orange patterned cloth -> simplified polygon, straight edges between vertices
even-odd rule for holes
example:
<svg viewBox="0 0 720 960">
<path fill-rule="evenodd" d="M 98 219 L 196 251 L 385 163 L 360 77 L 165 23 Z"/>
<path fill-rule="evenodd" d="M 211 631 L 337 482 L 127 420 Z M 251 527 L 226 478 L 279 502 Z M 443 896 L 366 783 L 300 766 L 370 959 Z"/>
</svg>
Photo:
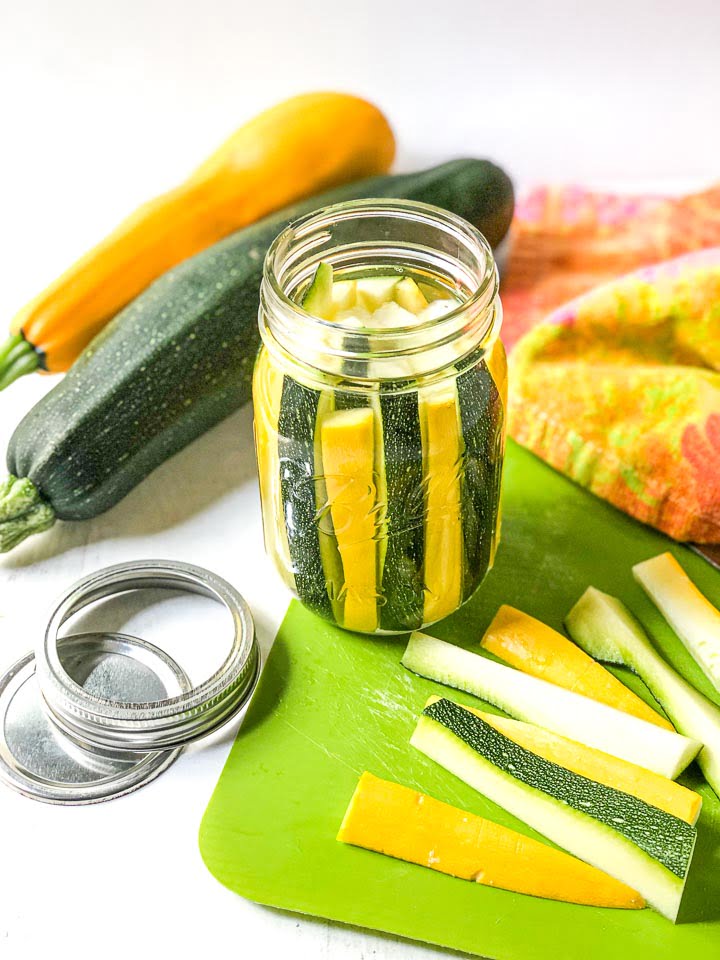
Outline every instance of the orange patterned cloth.
<svg viewBox="0 0 720 960">
<path fill-rule="evenodd" d="M 600 284 L 640 267 L 672 258 L 691 251 L 720 245 L 720 184 L 708 190 L 679 198 L 652 196 L 624 196 L 593 192 L 577 187 L 538 187 L 518 200 L 512 228 L 509 261 L 500 287 L 504 310 L 503 339 L 510 346 L 555 308 Z"/>
<path fill-rule="evenodd" d="M 720 250 L 718 246 L 644 269 L 604 285 L 553 311 L 518 343 L 511 356 L 509 431 L 512 436 L 554 467 L 628 513 L 678 539 L 720 544 Z"/>
</svg>

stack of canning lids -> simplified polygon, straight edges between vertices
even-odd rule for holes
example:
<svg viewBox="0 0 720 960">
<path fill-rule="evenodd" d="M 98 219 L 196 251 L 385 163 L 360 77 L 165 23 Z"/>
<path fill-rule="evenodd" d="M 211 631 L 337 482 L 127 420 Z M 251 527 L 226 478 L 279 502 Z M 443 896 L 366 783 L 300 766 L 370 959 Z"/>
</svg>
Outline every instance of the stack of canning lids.
<svg viewBox="0 0 720 960">
<path fill-rule="evenodd" d="M 232 586 L 209 571 L 182 562 L 150 560 L 119 564 L 89 575 L 71 587 L 50 612 L 46 631 L 35 651 L 28 654 L 0 677 L 0 780 L 33 799 L 62 804 L 92 803 L 128 793 L 151 781 L 171 765 L 186 744 L 210 734 L 236 714 L 248 702 L 259 672 L 259 657 L 251 614 L 243 598 Z M 225 606 L 232 617 L 233 633 L 229 654 L 215 673 L 197 687 L 192 685 L 184 669 L 169 654 L 144 639 L 113 632 L 78 633 L 59 638 L 62 624 L 91 603 L 120 593 L 145 588 L 179 590 L 206 596 Z"/>
</svg>

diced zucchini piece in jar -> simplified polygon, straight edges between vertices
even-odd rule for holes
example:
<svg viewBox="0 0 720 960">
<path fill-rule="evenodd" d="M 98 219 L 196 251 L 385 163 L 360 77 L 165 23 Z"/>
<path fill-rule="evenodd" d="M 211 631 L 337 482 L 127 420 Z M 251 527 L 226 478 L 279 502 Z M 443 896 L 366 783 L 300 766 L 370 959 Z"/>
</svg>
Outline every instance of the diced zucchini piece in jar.
<svg viewBox="0 0 720 960">
<path fill-rule="evenodd" d="M 356 300 L 357 304 L 372 312 L 383 304 L 394 300 L 394 294 L 402 276 L 396 275 L 381 275 L 359 278 L 356 282 Z"/>
<path fill-rule="evenodd" d="M 397 285 L 395 289 L 395 301 L 405 310 L 416 315 L 420 313 L 428 304 L 416 282 L 410 277 L 404 277 Z"/>
<path fill-rule="evenodd" d="M 302 299 L 302 306 L 305 311 L 323 319 L 328 319 L 333 311 L 333 268 L 329 263 L 321 262 L 318 266 L 314 276 Z"/>
</svg>

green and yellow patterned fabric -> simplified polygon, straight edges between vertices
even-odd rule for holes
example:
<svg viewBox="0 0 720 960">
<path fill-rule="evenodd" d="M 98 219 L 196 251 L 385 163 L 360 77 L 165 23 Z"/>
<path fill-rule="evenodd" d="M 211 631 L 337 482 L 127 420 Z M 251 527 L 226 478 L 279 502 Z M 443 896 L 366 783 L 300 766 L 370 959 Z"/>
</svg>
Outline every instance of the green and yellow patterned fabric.
<svg viewBox="0 0 720 960">
<path fill-rule="evenodd" d="M 556 310 L 518 342 L 511 356 L 509 431 L 514 438 L 557 469 L 622 510 L 680 540 L 720 543 L 720 248 L 712 248 L 646 268 L 599 287 Z"/>
</svg>

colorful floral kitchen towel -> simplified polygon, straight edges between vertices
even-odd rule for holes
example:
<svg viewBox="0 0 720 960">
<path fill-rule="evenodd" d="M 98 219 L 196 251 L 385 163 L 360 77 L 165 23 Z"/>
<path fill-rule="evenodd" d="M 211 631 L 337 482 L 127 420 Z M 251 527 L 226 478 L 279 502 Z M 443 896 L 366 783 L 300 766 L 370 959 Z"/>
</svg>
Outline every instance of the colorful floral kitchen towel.
<svg viewBox="0 0 720 960">
<path fill-rule="evenodd" d="M 646 268 L 596 288 L 554 311 L 519 342 L 511 355 L 509 431 L 515 439 L 574 480 L 626 512 L 680 540 L 720 543 L 720 246 Z"/>
<path fill-rule="evenodd" d="M 720 184 L 704 191 L 680 197 L 619 195 L 592 191 L 576 186 L 539 186 L 518 198 L 511 232 L 509 258 L 502 280 L 501 293 L 504 309 L 503 339 L 509 347 L 537 323 L 543 321 L 552 310 L 598 285 L 645 265 L 667 260 L 692 251 L 720 245 Z"/>
</svg>

